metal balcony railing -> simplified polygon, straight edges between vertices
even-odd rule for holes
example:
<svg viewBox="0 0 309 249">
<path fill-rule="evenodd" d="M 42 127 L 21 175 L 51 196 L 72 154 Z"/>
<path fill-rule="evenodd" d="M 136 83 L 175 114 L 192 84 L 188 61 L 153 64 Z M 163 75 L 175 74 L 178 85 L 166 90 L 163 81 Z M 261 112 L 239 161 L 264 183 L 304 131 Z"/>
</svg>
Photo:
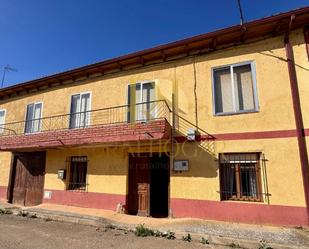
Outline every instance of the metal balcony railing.
<svg viewBox="0 0 309 249">
<path fill-rule="evenodd" d="M 165 100 L 159 100 L 157 101 L 153 101 L 140 103 L 133 105 L 125 105 L 113 107 L 98 109 L 89 111 L 66 114 L 40 118 L 41 119 L 35 119 L 23 121 L 7 123 L 1 126 L 0 127 L 0 136 L 7 136 L 45 132 L 69 129 L 76 129 L 99 126 L 105 125 L 129 123 L 140 122 L 146 122 L 158 119 L 165 119 L 170 123 L 171 110 Z"/>
</svg>

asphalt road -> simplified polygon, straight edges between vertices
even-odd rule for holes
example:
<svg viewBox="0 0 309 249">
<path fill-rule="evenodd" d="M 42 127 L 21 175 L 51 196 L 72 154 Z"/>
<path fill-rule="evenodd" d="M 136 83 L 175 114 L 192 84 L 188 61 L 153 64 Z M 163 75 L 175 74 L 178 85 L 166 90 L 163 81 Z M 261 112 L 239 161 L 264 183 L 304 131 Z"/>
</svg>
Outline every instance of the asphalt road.
<svg viewBox="0 0 309 249">
<path fill-rule="evenodd" d="M 127 232 L 120 230 L 104 228 L 97 228 L 83 225 L 48 221 L 36 218 L 27 218 L 10 215 L 0 215 L 0 249 L 102 249 L 100 248 L 109 249 L 115 248 L 120 249 L 171 249 L 175 248 L 179 249 L 190 248 L 223 248 L 217 247 L 204 245 L 198 242 L 186 242 L 179 239 L 175 240 L 168 240 L 163 238 L 147 237 L 145 238 L 137 237 L 131 232 Z"/>
</svg>

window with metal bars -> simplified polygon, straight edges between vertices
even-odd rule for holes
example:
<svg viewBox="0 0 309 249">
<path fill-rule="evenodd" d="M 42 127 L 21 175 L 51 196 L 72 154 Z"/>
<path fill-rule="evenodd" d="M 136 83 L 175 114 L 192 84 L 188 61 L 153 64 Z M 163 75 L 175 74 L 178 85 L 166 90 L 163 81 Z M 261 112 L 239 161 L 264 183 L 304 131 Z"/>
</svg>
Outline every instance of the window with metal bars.
<svg viewBox="0 0 309 249">
<path fill-rule="evenodd" d="M 75 190 L 86 191 L 87 189 L 87 165 L 88 161 L 86 156 L 72 156 L 70 158 L 68 170 L 69 176 L 69 181 L 67 187 L 68 190 Z"/>
<path fill-rule="evenodd" d="M 229 153 L 227 154 L 220 154 L 219 157 L 220 186 L 221 200 L 253 201 L 263 201 L 262 192 L 261 180 L 260 163 L 260 153 Z"/>
</svg>

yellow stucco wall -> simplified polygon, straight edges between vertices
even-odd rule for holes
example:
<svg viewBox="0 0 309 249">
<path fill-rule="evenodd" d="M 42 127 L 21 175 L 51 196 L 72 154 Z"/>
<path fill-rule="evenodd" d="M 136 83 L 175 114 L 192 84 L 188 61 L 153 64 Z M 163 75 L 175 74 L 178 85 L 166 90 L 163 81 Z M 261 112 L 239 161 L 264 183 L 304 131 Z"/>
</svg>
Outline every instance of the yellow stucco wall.
<svg viewBox="0 0 309 249">
<path fill-rule="evenodd" d="M 266 176 L 262 176 L 262 184 L 263 192 L 266 193 L 265 187 L 266 179 L 268 184 L 269 204 L 297 206 L 305 206 L 304 193 L 302 185 L 300 160 L 298 155 L 297 138 L 281 138 L 279 139 L 266 139 L 252 140 L 230 141 L 220 141 L 216 142 L 215 155 L 219 153 L 240 152 L 259 152 L 263 153 L 267 161 L 261 167 L 266 169 Z M 171 180 L 171 197 L 178 198 L 220 201 L 218 159 L 212 152 L 205 149 L 205 144 L 193 143 L 185 146 L 179 145 L 180 149 L 176 159 L 185 159 L 189 160 L 189 165 L 190 169 L 188 172 L 176 173 L 172 173 Z M 268 204 L 268 199 L 264 196 L 264 203 Z"/>
<path fill-rule="evenodd" d="M 95 79 L 85 80 L 77 84 L 72 84 L 13 99 L 0 103 L 0 109 L 7 109 L 6 122 L 24 120 L 26 105 L 32 102 L 44 101 L 43 117 L 60 114 L 69 113 L 71 94 L 90 91 L 92 95 L 92 110 L 96 109 L 126 104 L 127 92 L 127 85 L 143 81 L 155 81 L 156 87 L 157 99 L 166 99 L 170 105 L 173 91 L 175 95 L 176 109 L 177 113 L 189 121 L 195 123 L 194 83 L 196 78 L 198 117 L 199 128 L 211 134 L 295 129 L 289 78 L 283 41 L 283 37 L 276 37 L 262 41 L 222 50 L 193 58 L 184 59 L 177 61 L 116 74 Z M 261 151 L 269 161 L 266 163 L 270 204 L 298 206 L 305 206 L 299 158 L 296 138 L 231 141 L 219 141 L 214 144 L 184 145 L 188 153 L 198 151 L 198 157 L 189 156 L 184 153 L 177 155 L 177 159 L 190 159 L 190 171 L 186 173 L 172 173 L 171 180 L 171 197 L 178 198 L 220 200 L 219 193 L 218 163 L 216 159 L 219 153 L 226 152 L 238 152 Z M 88 173 L 89 191 L 106 193 L 125 194 L 127 190 L 127 183 L 128 161 L 127 151 L 120 149 L 115 149 L 115 153 L 110 154 L 103 148 L 86 148 L 78 149 L 48 150 L 45 184 L 45 189 L 65 189 L 64 183 L 56 177 L 57 170 L 64 167 L 66 157 L 83 154 L 89 157 L 89 169 Z M 213 116 L 211 68 L 245 61 L 255 61 L 259 107 L 259 111 L 255 113 L 224 116 Z M 306 54 L 302 30 L 298 30 L 291 33 L 296 60 L 303 110 L 307 110 L 309 106 L 308 94 L 309 85 L 305 83 L 309 80 L 308 61 Z M 0 185 L 7 185 L 7 174 L 10 161 L 6 155 L 1 168 Z M 190 125 L 183 121 L 177 120 L 177 127 L 185 134 Z M 304 115 L 305 126 L 309 128 L 309 114 Z"/>
<path fill-rule="evenodd" d="M 88 191 L 92 192 L 118 194 L 126 194 L 127 189 L 126 185 L 127 183 L 128 161 L 128 155 L 126 150 L 121 148 L 76 148 L 78 149 L 55 150 L 48 150 L 47 153 L 46 169 L 45 184 L 45 189 L 66 190 L 66 182 L 57 178 L 57 171 L 60 169 L 66 169 L 67 167 L 66 161 L 69 156 L 87 156 L 88 161 L 87 170 L 87 175 Z"/>
<path fill-rule="evenodd" d="M 0 152 L 0 186 L 7 186 L 9 181 L 10 168 L 11 162 L 11 153 L 9 152 Z"/>
</svg>

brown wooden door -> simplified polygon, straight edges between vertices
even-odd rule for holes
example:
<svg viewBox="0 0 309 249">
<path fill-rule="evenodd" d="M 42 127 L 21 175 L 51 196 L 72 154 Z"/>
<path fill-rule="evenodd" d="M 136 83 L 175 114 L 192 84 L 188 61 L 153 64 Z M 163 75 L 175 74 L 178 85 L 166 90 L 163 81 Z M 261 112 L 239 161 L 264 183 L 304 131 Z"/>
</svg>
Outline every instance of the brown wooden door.
<svg viewBox="0 0 309 249">
<path fill-rule="evenodd" d="M 38 205 L 42 203 L 44 183 L 45 166 L 45 162 L 46 152 L 32 152 L 30 153 L 20 153 L 15 155 L 14 163 L 13 167 L 15 168 L 15 175 L 13 184 L 12 199 L 12 203 L 21 205 L 30 206 Z"/>
<path fill-rule="evenodd" d="M 28 174 L 26 169 L 27 161 L 27 156 L 20 154 L 22 155 L 15 156 L 14 163 L 13 167 L 14 167 L 15 176 L 13 190 L 13 194 L 12 203 L 20 205 L 25 205 L 25 198 L 27 182 L 27 176 Z"/>
<path fill-rule="evenodd" d="M 140 189 L 148 184 L 149 187 L 150 175 L 149 177 L 150 169 L 150 158 L 148 154 L 142 154 L 139 156 L 129 154 L 129 180 L 128 203 L 128 213 L 134 215 L 138 214 L 138 211 L 141 211 L 141 208 L 146 209 L 139 213 L 145 215 L 149 214 L 149 201 L 150 199 L 149 194 L 144 195 L 142 199 L 144 203 L 139 203 L 139 198 L 138 191 L 140 185 Z M 147 191 L 144 192 L 147 193 Z"/>
</svg>

